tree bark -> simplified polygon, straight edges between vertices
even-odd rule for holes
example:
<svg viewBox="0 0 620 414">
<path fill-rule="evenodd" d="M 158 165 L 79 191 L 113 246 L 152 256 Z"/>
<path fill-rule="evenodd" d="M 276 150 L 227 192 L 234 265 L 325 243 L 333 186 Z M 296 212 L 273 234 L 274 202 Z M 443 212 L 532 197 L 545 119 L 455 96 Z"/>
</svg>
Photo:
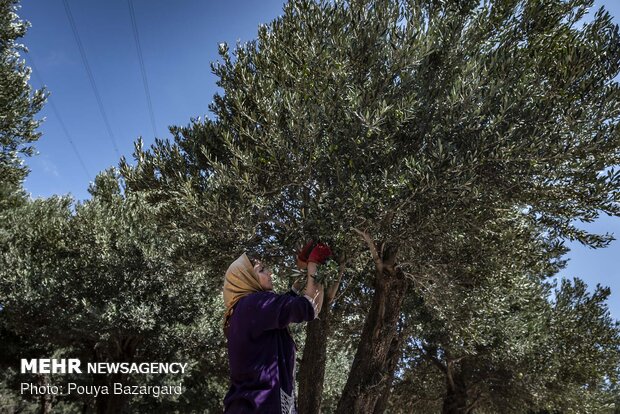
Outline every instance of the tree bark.
<svg viewBox="0 0 620 414">
<path fill-rule="evenodd" d="M 116 381 L 124 385 L 128 385 L 127 376 L 120 374 L 95 374 L 94 377 L 93 384 L 99 386 L 107 386 L 110 394 L 101 394 L 96 397 L 96 410 L 97 414 L 104 414 L 123 413 L 128 412 L 128 405 L 130 398 L 130 396 L 122 394 L 114 394 L 113 390 L 113 386 Z"/>
<path fill-rule="evenodd" d="M 330 333 L 332 313 L 330 303 L 324 303 L 319 318 L 308 323 L 306 341 L 299 372 L 299 385 L 298 412 L 305 414 L 319 414 L 322 398 L 326 364 L 327 342 Z"/>
<path fill-rule="evenodd" d="M 99 394 L 96 398 L 95 404 L 97 414 L 117 414 L 129 412 L 129 403 L 132 395 L 120 394 L 114 394 L 113 389 L 114 383 L 121 383 L 124 385 L 129 385 L 129 375 L 117 373 L 115 374 L 95 374 L 93 377 L 93 384 L 100 386 L 107 386 L 110 394 Z M 95 361 L 103 361 L 132 362 L 140 339 L 136 337 L 120 337 L 115 343 L 117 348 L 110 351 L 110 355 L 100 356 L 95 350 Z M 105 356 L 113 356 L 109 359 Z"/>
<path fill-rule="evenodd" d="M 402 346 L 404 337 L 404 329 L 401 327 L 399 334 L 393 338 L 390 347 L 387 358 L 387 369 L 388 379 L 379 395 L 379 398 L 376 403 L 373 414 L 383 414 L 387 408 L 388 402 L 391 395 L 392 387 L 392 383 L 394 379 L 394 375 L 400 359 Z"/>
<path fill-rule="evenodd" d="M 397 324 L 408 284 L 406 277 L 400 269 L 394 266 L 396 251 L 386 253 L 381 259 L 378 255 L 377 250 L 367 234 L 364 234 L 373 254 L 377 269 L 375 284 L 375 291 L 370 309 L 366 318 L 360 341 L 343 393 L 338 403 L 336 414 L 365 413 L 372 413 L 381 393 L 390 377 L 388 370 L 388 357 L 392 342 L 397 334 Z"/>
<path fill-rule="evenodd" d="M 40 396 L 40 408 L 39 412 L 42 414 L 48 414 L 52 412 L 53 395 L 49 393 L 45 393 Z M 50 384 L 50 379 L 49 375 L 45 374 L 41 374 L 39 377 L 39 385 L 45 386 Z"/>
</svg>

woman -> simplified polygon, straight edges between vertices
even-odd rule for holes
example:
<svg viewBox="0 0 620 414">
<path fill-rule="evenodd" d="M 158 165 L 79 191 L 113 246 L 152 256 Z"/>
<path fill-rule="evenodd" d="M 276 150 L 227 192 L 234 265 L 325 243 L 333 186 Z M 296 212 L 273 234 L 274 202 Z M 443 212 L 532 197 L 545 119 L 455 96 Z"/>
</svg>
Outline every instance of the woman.
<svg viewBox="0 0 620 414">
<path fill-rule="evenodd" d="M 323 264 L 331 254 L 329 247 L 321 243 L 314 245 L 311 241 L 298 253 L 297 262 L 300 268 L 307 268 L 306 289 L 300 293 L 295 288 L 283 295 L 274 294 L 270 270 L 259 260 L 252 262 L 245 253 L 230 265 L 226 273 L 224 287 L 224 298 L 226 309 L 224 327 L 227 340 L 231 379 L 231 386 L 224 400 L 225 413 L 296 413 L 294 387 L 295 357 L 296 346 L 287 327 L 291 323 L 298 323 L 315 319 L 319 313 L 323 302 L 323 287 L 314 280 L 318 264 Z"/>
</svg>

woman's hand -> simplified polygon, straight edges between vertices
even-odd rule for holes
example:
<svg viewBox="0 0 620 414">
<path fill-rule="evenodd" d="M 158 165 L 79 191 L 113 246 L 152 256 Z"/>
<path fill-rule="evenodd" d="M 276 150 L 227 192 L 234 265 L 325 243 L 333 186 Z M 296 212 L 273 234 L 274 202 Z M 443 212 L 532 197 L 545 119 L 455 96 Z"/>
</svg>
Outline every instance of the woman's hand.
<svg viewBox="0 0 620 414">
<path fill-rule="evenodd" d="M 320 313 L 322 307 L 324 292 L 323 286 L 314 279 L 317 272 L 318 265 L 325 263 L 333 254 L 329 246 L 323 243 L 315 243 L 312 239 L 297 253 L 297 266 L 303 270 L 307 270 L 307 275 L 304 292 L 302 292 L 311 298 L 316 310 L 316 314 Z M 300 290 L 304 285 L 302 280 L 299 279 L 294 282 L 293 286 L 296 290 Z"/>
<path fill-rule="evenodd" d="M 296 258 L 297 266 L 300 270 L 307 270 L 307 265 L 308 259 L 312 251 L 316 245 L 313 240 L 310 240 L 304 247 L 299 250 Z"/>
<path fill-rule="evenodd" d="M 306 295 L 310 297 L 315 308 L 316 313 L 317 317 L 321 310 L 323 301 L 324 291 L 323 286 L 315 281 L 315 275 L 317 272 L 317 268 L 318 266 L 316 262 L 310 261 L 308 263 L 308 270 L 306 283 L 306 287 L 304 291 Z"/>
</svg>

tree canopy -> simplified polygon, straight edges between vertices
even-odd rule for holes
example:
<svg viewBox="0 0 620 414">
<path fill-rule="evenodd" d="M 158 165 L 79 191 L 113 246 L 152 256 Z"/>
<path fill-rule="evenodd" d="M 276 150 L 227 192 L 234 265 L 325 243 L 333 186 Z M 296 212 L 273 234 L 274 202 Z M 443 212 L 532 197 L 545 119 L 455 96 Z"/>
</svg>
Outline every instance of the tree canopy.
<svg viewBox="0 0 620 414">
<path fill-rule="evenodd" d="M 536 306 L 517 312 L 519 288 L 539 299 L 544 298 L 543 281 L 561 268 L 564 239 L 576 240 L 593 247 L 604 247 L 612 236 L 588 234 L 576 223 L 593 221 L 602 213 L 618 216 L 618 83 L 612 80 L 619 70 L 620 56 L 618 28 L 603 9 L 597 11 L 592 22 L 578 26 L 591 1 L 541 3 L 536 1 L 451 2 L 415 1 L 331 2 L 291 1 L 285 5 L 283 16 L 259 28 L 257 40 L 235 46 L 220 45 L 221 61 L 212 66 L 222 90 L 211 106 L 213 119 L 195 120 L 185 128 L 172 128 L 174 143 L 160 141 L 149 150 L 136 150 L 137 167 L 122 166 L 130 190 L 156 189 L 152 195 L 170 211 L 165 220 L 181 215 L 178 225 L 192 232 L 212 234 L 221 242 L 204 251 L 205 257 L 228 255 L 229 260 L 242 249 L 256 245 L 277 259 L 290 254 L 301 240 L 312 236 L 330 241 L 344 264 L 369 251 L 372 260 L 364 284 L 375 291 L 339 410 L 372 411 L 388 375 L 388 349 L 397 332 L 397 318 L 406 292 L 437 306 L 436 311 L 462 316 L 461 324 L 442 327 L 463 349 L 473 350 L 501 333 L 481 321 L 507 322 L 532 327 Z M 469 300 L 450 310 L 456 295 L 466 295 Z M 508 295 L 516 299 L 494 307 L 490 297 L 501 301 Z M 526 399 L 536 409 L 535 397 Z M 373 362 L 368 355 L 381 355 Z"/>
</svg>

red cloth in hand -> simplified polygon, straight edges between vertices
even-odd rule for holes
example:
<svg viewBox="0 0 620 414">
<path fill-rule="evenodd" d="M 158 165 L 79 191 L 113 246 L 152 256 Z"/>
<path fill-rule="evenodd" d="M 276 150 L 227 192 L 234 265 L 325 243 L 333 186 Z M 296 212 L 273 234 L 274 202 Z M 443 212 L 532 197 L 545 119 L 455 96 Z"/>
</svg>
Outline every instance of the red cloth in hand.
<svg viewBox="0 0 620 414">
<path fill-rule="evenodd" d="M 298 252 L 297 257 L 297 259 L 303 262 L 307 262 L 311 252 L 315 246 L 316 245 L 313 240 L 311 240 Z"/>
<path fill-rule="evenodd" d="M 318 243 L 314 248 L 310 254 L 307 261 L 310 262 L 314 262 L 318 264 L 323 264 L 332 256 L 332 252 L 330 248 L 326 244 L 322 243 Z"/>
</svg>

